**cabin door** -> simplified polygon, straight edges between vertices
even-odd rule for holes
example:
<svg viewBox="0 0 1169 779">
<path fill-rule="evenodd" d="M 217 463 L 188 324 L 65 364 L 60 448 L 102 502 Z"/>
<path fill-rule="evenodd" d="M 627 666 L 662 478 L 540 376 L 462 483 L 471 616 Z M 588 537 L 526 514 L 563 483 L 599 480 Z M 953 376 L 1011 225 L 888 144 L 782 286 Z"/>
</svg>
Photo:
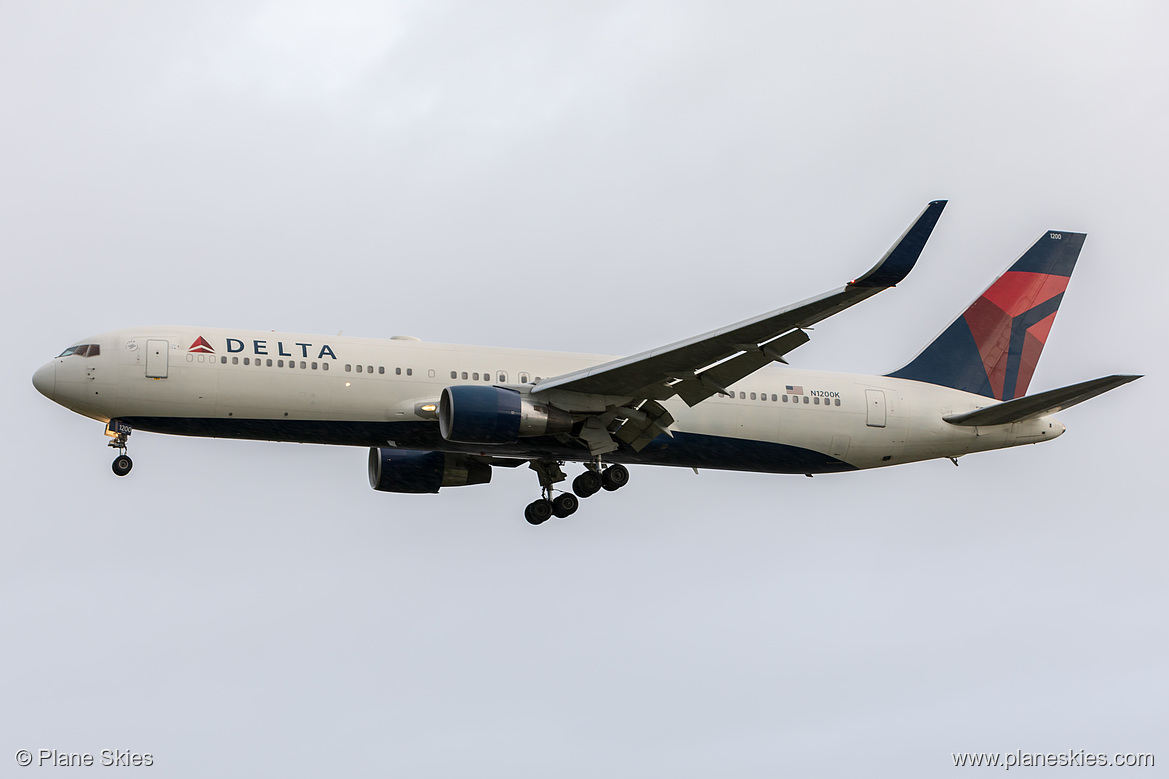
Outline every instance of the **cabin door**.
<svg viewBox="0 0 1169 779">
<path fill-rule="evenodd" d="M 162 379 L 168 377 L 168 363 L 169 341 L 151 339 L 147 341 L 145 376 L 149 378 Z"/>
</svg>

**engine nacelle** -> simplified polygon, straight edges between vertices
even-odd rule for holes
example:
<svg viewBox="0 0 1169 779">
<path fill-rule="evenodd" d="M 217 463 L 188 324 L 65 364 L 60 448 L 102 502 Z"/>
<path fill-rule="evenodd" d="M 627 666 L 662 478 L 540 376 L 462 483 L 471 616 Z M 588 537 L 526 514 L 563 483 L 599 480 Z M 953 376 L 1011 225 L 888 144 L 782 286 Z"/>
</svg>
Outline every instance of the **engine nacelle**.
<svg viewBox="0 0 1169 779">
<path fill-rule="evenodd" d="M 379 491 L 403 493 L 437 493 L 441 487 L 459 486 L 489 483 L 491 478 L 491 466 L 484 462 L 472 459 L 466 455 L 449 453 L 374 447 L 370 449 L 368 464 L 369 481 L 372 488 Z"/>
<path fill-rule="evenodd" d="M 472 444 L 502 444 L 515 443 L 519 438 L 566 433 L 571 430 L 573 423 L 571 415 L 546 404 L 533 402 L 529 397 L 514 390 L 487 386 L 458 385 L 445 388 L 442 392 L 439 405 L 439 425 L 442 438 L 452 442 Z"/>
</svg>

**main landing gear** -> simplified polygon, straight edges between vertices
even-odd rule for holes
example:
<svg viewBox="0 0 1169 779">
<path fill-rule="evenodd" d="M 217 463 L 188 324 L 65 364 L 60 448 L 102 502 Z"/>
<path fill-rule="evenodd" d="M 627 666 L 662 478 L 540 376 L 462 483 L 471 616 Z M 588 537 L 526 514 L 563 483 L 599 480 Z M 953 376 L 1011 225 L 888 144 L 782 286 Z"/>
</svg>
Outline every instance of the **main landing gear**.
<svg viewBox="0 0 1169 779">
<path fill-rule="evenodd" d="M 112 465 L 113 473 L 120 477 L 125 476 L 130 472 L 133 466 L 133 462 L 127 454 L 127 440 L 132 431 L 131 426 L 118 420 L 111 420 L 107 426 L 106 435 L 112 437 L 107 446 L 120 450 Z"/>
<path fill-rule="evenodd" d="M 529 504 L 525 509 L 525 518 L 530 524 L 537 525 L 541 524 L 554 516 L 558 518 L 565 518 L 574 513 L 579 507 L 579 500 L 573 493 L 562 493 L 553 498 L 549 499 L 550 492 L 545 492 L 545 496 Z"/>
<path fill-rule="evenodd" d="M 615 491 L 629 482 L 629 470 L 621 464 L 614 464 L 602 469 L 600 462 L 592 462 L 586 465 L 586 470 L 572 481 L 572 492 L 562 492 L 553 498 L 553 485 L 567 479 L 558 462 L 538 460 L 529 462 L 530 467 L 537 472 L 541 483 L 542 497 L 528 505 L 524 512 L 525 519 L 532 525 L 539 525 L 552 517 L 565 518 L 578 511 L 581 499 L 589 497 L 602 490 Z"/>
</svg>

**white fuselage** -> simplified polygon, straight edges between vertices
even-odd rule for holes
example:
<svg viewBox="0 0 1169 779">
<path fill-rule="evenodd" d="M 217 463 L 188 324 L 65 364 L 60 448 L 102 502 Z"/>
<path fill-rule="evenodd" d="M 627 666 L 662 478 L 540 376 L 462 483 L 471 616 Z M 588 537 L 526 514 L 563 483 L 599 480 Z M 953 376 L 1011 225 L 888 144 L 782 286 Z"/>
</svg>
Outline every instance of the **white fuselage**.
<svg viewBox="0 0 1169 779">
<path fill-rule="evenodd" d="M 437 401 L 444 387 L 461 384 L 520 386 L 611 360 L 609 356 L 429 343 L 411 339 L 377 339 L 172 326 L 107 331 L 82 342 L 101 346 L 97 356 L 70 355 L 54 359 L 39 370 L 33 381 L 41 392 L 74 411 L 99 420 L 123 419 L 136 429 L 192 435 L 427 449 L 506 456 L 588 461 L 589 450 L 548 437 L 495 447 L 451 444 L 442 440 L 433 414 L 422 408 Z M 812 473 L 870 468 L 1044 441 L 1060 436 L 1064 426 L 1050 416 L 992 427 L 967 427 L 945 423 L 943 417 L 995 404 L 994 399 L 916 381 L 796 369 L 778 364 L 761 370 L 692 408 L 676 398 L 663 402 L 675 420 L 672 438 L 664 434 L 639 453 L 621 449 L 608 460 L 769 472 Z"/>
</svg>

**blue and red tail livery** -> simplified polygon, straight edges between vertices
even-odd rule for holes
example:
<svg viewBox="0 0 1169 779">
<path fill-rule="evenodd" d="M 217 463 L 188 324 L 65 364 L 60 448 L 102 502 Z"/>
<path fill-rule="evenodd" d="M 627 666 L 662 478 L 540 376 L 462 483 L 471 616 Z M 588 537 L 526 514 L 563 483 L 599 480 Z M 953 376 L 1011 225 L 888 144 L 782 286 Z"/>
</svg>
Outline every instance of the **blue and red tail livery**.
<svg viewBox="0 0 1169 779">
<path fill-rule="evenodd" d="M 1025 395 L 1085 239 L 1082 233 L 1047 232 L 937 338 L 906 366 L 888 375 L 962 390 L 1001 400 L 1010 400 Z"/>
</svg>

